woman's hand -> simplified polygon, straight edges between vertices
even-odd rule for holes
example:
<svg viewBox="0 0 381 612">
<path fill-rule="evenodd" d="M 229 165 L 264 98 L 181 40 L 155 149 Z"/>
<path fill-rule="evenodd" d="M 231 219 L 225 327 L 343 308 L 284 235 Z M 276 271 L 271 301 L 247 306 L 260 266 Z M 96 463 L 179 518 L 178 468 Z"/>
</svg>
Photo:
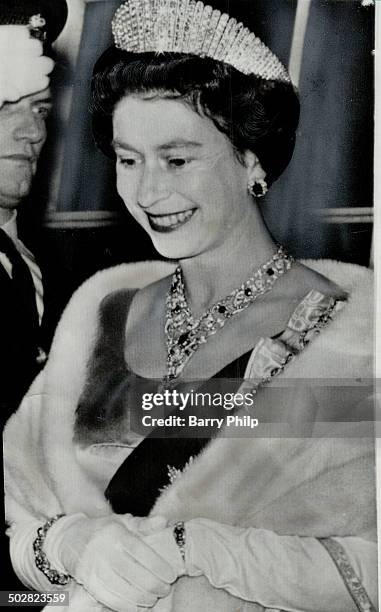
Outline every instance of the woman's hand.
<svg viewBox="0 0 381 612">
<path fill-rule="evenodd" d="M 170 586 L 184 570 L 182 559 L 169 528 L 164 528 L 165 520 L 160 518 L 142 519 L 129 516 L 114 515 L 103 519 L 89 519 L 81 516 L 64 531 L 59 548 L 59 556 L 64 569 L 101 604 L 117 612 L 136 611 L 137 606 L 149 608 L 153 607 L 159 598 L 167 596 L 170 591 Z M 149 544 L 150 539 L 154 542 L 155 548 Z"/>
</svg>

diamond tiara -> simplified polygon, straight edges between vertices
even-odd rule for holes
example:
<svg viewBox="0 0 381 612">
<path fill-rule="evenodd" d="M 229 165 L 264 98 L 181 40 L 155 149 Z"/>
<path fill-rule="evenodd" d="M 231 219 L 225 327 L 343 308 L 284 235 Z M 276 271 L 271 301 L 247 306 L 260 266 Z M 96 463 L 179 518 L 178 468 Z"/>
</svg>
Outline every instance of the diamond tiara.
<svg viewBox="0 0 381 612">
<path fill-rule="evenodd" d="M 192 0 L 127 0 L 117 10 L 112 21 L 112 28 L 115 46 L 120 49 L 136 53 L 153 52 L 160 53 L 164 52 L 185 53 L 215 59 L 230 65 L 246 75 L 253 74 L 264 79 L 290 83 L 290 76 L 280 61 L 261 40 L 235 19 L 198 1 Z"/>
</svg>

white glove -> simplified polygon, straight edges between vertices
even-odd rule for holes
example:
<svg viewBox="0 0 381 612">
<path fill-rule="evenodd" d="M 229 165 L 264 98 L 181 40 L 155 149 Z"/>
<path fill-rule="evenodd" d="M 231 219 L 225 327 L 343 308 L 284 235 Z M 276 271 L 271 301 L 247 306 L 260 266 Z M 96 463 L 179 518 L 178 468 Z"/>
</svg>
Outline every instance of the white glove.
<svg viewBox="0 0 381 612">
<path fill-rule="evenodd" d="M 43 55 L 43 46 L 41 41 L 31 37 L 27 26 L 0 25 L 0 108 L 6 101 L 14 102 L 25 96 L 42 91 L 48 87 L 49 83 L 48 75 L 54 69 L 54 63 L 52 59 Z"/>
<path fill-rule="evenodd" d="M 186 542 L 185 549 L 185 559 L 186 573 L 191 576 L 204 575 L 214 587 L 224 589 L 232 595 L 248 601 L 260 604 L 266 608 L 284 609 L 294 612 L 314 612 L 318 609 L 327 612 L 355 611 L 357 608 L 348 592 L 343 580 L 321 544 L 314 537 L 281 536 L 271 531 L 252 528 L 241 528 L 218 523 L 207 519 L 194 519 L 185 523 Z M 376 545 L 368 544 L 358 538 L 342 538 L 341 542 L 355 551 L 354 558 L 358 566 L 357 571 L 362 578 L 364 585 L 373 583 L 373 592 L 377 580 L 367 579 L 377 565 Z"/>
<path fill-rule="evenodd" d="M 166 560 L 166 548 L 160 550 L 160 545 L 168 547 L 171 528 L 163 529 L 166 520 L 161 518 L 143 519 L 135 518 L 128 515 L 113 515 L 100 519 L 90 519 L 80 516 L 61 525 L 61 534 L 55 533 L 55 557 L 59 558 L 61 566 L 98 602 L 116 612 L 136 612 L 136 607 L 150 608 L 154 606 L 158 599 L 167 596 L 170 591 L 170 586 L 178 577 L 180 572 L 185 573 L 180 553 L 176 552 L 177 546 L 173 539 L 173 551 L 181 560 L 177 565 Z M 149 538 L 153 538 L 158 529 L 163 533 L 156 536 L 157 550 L 149 545 Z"/>
</svg>

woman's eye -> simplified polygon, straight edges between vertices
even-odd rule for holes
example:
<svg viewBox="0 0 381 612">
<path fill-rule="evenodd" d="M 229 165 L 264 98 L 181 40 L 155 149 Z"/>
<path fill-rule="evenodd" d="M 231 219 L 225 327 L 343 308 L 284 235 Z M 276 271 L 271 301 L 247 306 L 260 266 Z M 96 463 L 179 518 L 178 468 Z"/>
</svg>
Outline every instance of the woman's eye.
<svg viewBox="0 0 381 612">
<path fill-rule="evenodd" d="M 118 163 L 123 166 L 128 167 L 133 167 L 137 164 L 137 160 L 133 158 L 118 158 Z"/>
<path fill-rule="evenodd" d="M 179 168 L 185 166 L 190 160 L 183 158 L 171 158 L 168 160 L 168 164 L 172 167 Z"/>
</svg>

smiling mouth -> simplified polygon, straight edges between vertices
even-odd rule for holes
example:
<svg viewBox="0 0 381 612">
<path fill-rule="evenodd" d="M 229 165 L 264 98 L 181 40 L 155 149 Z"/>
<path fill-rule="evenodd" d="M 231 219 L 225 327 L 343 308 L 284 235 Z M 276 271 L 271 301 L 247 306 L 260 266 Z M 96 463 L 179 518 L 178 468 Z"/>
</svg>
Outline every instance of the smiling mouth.
<svg viewBox="0 0 381 612">
<path fill-rule="evenodd" d="M 148 213 L 147 214 L 150 226 L 154 231 L 165 233 L 171 232 L 181 227 L 187 223 L 193 216 L 197 208 L 189 209 L 189 210 L 178 213 L 166 215 L 152 215 Z"/>
</svg>

